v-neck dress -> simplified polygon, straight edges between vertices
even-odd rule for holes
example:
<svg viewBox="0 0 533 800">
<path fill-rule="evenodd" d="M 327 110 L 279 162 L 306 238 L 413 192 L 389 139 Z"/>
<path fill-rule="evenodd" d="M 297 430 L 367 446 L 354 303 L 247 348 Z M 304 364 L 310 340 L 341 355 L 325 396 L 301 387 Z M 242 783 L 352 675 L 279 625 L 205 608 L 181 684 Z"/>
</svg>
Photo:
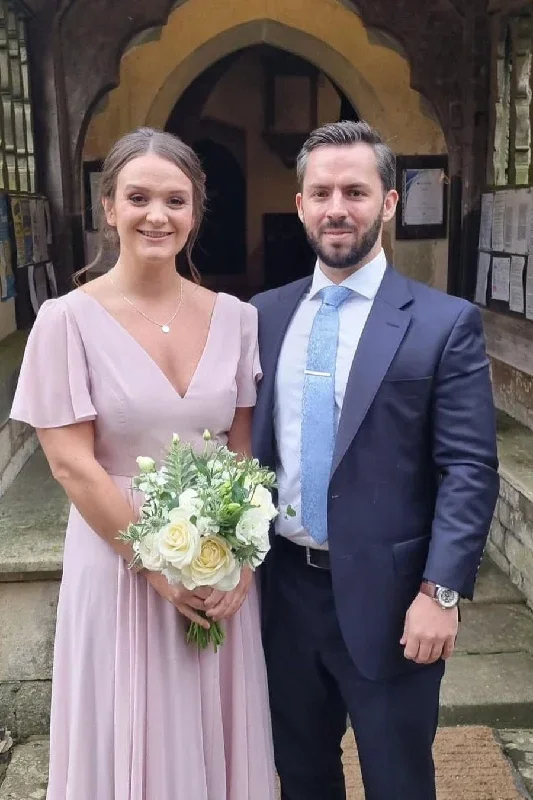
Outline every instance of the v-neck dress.
<svg viewBox="0 0 533 800">
<path fill-rule="evenodd" d="M 48 800 L 275 800 L 275 780 L 265 667 L 260 637 L 259 609 L 255 583 L 238 614 L 224 623 L 228 639 L 216 655 L 211 649 L 199 653 L 185 642 L 187 620 L 119 557 L 71 506 L 66 534 L 62 580 L 57 614 L 51 717 L 51 753 Z M 131 488 L 131 477 L 137 473 L 136 456 L 143 455 L 159 460 L 173 433 L 201 448 L 203 432 L 207 427 L 218 441 L 225 443 L 237 407 L 254 406 L 259 372 L 256 309 L 225 293 L 217 296 L 205 349 L 185 395 L 181 397 L 149 354 L 100 303 L 80 289 L 42 305 L 28 341 L 11 416 L 40 429 L 94 420 L 96 458 L 135 509 L 141 498 Z"/>
</svg>

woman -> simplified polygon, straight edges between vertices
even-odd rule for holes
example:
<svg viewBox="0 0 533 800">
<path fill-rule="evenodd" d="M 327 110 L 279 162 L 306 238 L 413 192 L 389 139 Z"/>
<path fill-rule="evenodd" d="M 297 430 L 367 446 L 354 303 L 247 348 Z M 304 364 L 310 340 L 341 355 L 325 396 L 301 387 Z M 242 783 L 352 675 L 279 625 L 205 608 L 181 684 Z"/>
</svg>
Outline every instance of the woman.
<svg viewBox="0 0 533 800">
<path fill-rule="evenodd" d="M 56 632 L 51 727 L 51 756 L 48 800 L 274 800 L 275 794 L 271 736 L 256 589 L 249 571 L 234 592 L 190 591 L 169 585 L 163 575 L 128 569 L 133 551 L 116 536 L 136 517 L 139 501 L 130 488 L 139 454 L 159 459 L 173 432 L 201 447 L 204 428 L 237 452 L 249 453 L 251 418 L 259 373 L 256 310 L 227 294 L 215 294 L 181 277 L 175 266 L 176 255 L 184 251 L 192 271 L 191 252 L 202 218 L 206 183 L 196 154 L 179 139 L 158 131 L 142 128 L 120 139 L 107 157 L 102 176 L 102 200 L 107 231 L 118 235 L 119 257 L 111 271 L 62 297 L 43 304 L 29 339 L 11 416 L 34 426 L 53 473 L 71 500 Z M 227 640 L 219 652 L 198 651 L 184 640 L 189 620 L 203 621 L 199 610 L 225 622 Z"/>
</svg>

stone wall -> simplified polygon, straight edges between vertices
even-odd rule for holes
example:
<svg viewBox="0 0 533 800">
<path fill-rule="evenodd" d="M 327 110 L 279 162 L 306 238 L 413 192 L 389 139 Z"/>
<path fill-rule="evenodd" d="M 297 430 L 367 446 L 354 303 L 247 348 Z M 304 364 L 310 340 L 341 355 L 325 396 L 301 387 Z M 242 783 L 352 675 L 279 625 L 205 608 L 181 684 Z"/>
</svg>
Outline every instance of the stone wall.
<svg viewBox="0 0 533 800">
<path fill-rule="evenodd" d="M 490 355 L 492 379 L 495 401 L 498 408 L 533 431 L 533 323 L 528 320 L 497 313 L 485 308 L 482 313 L 488 354 Z"/>
<path fill-rule="evenodd" d="M 533 608 L 533 498 L 529 497 L 512 486 L 505 478 L 501 477 L 500 494 L 492 524 L 489 542 L 487 548 L 488 553 L 497 564 L 511 579 L 516 586 L 523 592 L 529 605 Z"/>
<path fill-rule="evenodd" d="M 31 454 L 36 450 L 37 442 L 33 429 L 24 424 L 10 420 L 9 416 L 17 382 L 20 365 L 26 339 L 26 334 L 22 332 L 15 332 L 0 342 L 0 498 L 4 494 Z"/>
<path fill-rule="evenodd" d="M 500 492 L 492 524 L 487 550 L 490 556 L 524 594 L 529 605 L 533 608 L 533 432 L 507 415 L 499 413 L 498 423 L 498 447 L 500 463 Z"/>
</svg>

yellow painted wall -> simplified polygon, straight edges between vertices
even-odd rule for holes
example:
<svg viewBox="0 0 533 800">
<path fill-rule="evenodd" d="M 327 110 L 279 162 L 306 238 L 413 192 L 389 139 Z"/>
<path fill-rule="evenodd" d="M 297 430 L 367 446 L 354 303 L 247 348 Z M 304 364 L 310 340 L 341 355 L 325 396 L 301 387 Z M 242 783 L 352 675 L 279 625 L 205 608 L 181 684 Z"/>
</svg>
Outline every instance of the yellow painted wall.
<svg viewBox="0 0 533 800">
<path fill-rule="evenodd" d="M 441 129 L 423 98 L 411 89 L 408 62 L 398 51 L 373 35 L 372 40 L 357 15 L 338 0 L 231 0 L 188 0 L 172 12 L 158 39 L 130 48 L 122 58 L 119 87 L 110 93 L 101 111 L 94 116 L 87 134 L 84 159 L 101 158 L 119 136 L 139 125 L 148 124 L 163 128 L 174 105 L 187 86 L 212 63 L 237 49 L 265 41 L 306 58 L 331 77 L 347 95 L 362 117 L 380 130 L 395 152 L 406 154 L 446 152 L 446 148 Z M 395 242 L 392 226 L 387 233 L 388 249 L 399 269 L 442 288 L 446 286 L 447 242 Z M 269 210 L 286 210 L 282 184 L 267 179 L 269 155 L 263 154 L 265 168 L 257 189 L 274 206 L 278 201 L 284 207 Z M 254 108 L 261 100 L 249 79 L 245 89 Z M 249 247 L 258 239 L 258 230 L 249 230 Z M 252 258 L 253 279 L 257 280 L 257 259 Z M 285 176 L 282 180 L 283 188 L 291 178 Z M 254 164 L 251 151 L 248 163 Z"/>
</svg>

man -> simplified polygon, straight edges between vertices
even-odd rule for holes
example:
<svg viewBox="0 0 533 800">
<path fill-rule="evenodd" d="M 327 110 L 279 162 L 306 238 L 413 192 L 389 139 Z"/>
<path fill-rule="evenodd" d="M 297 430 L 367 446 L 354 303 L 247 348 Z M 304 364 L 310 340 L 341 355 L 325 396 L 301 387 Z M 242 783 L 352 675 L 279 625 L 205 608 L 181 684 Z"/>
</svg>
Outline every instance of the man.
<svg viewBox="0 0 533 800">
<path fill-rule="evenodd" d="M 471 598 L 498 491 L 494 411 L 480 315 L 476 306 L 403 277 L 387 264 L 381 245 L 383 224 L 393 218 L 397 202 L 394 154 L 365 122 L 339 122 L 314 130 L 299 153 L 297 211 L 317 260 L 313 276 L 256 296 L 263 378 L 254 415 L 254 455 L 277 470 L 280 509 L 272 547 L 263 572 L 264 641 L 270 689 L 276 761 L 284 800 L 343 800 L 346 796 L 339 749 L 348 712 L 357 742 L 367 800 L 431 800 L 436 797 L 431 749 L 437 725 L 440 682 L 457 633 L 459 596 Z"/>
</svg>

